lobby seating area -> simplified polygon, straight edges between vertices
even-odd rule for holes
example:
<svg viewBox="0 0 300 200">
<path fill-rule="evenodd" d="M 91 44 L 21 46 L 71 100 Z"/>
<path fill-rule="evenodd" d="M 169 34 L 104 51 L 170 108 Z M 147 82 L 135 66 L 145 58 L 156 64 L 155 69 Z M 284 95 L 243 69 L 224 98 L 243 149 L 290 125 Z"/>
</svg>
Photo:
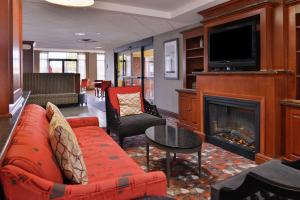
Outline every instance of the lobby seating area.
<svg viewBox="0 0 300 200">
<path fill-rule="evenodd" d="M 0 200 L 233 200 L 300 200 L 300 0 L 209 0 L 205 1 L 185 0 L 163 0 L 157 1 L 135 0 L 0 0 Z"/>
<path fill-rule="evenodd" d="M 78 104 L 78 95 L 80 92 L 80 78 L 79 74 L 62 74 L 48 73 L 50 74 L 42 73 L 24 73 L 24 90 L 31 91 L 31 94 L 29 99 L 29 103 L 36 104 L 43 106 L 46 106 L 47 102 L 52 102 L 58 105 L 67 105 Z"/>
</svg>

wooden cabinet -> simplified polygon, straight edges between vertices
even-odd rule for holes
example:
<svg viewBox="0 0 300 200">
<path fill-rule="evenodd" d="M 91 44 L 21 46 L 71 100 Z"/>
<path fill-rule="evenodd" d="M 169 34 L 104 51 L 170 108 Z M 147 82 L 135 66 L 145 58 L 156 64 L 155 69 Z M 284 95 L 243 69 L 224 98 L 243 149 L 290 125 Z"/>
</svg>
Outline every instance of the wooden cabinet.
<svg viewBox="0 0 300 200">
<path fill-rule="evenodd" d="M 180 125 L 193 130 L 198 130 L 200 125 L 200 99 L 194 90 L 183 89 L 181 90 L 177 90 L 177 91 L 179 95 L 179 117 Z"/>
<path fill-rule="evenodd" d="M 285 132 L 284 130 L 285 138 L 285 158 L 293 160 L 300 159 L 300 101 L 298 100 L 286 100 L 284 101 L 283 101 L 285 113 L 285 128 L 284 126 Z"/>
</svg>

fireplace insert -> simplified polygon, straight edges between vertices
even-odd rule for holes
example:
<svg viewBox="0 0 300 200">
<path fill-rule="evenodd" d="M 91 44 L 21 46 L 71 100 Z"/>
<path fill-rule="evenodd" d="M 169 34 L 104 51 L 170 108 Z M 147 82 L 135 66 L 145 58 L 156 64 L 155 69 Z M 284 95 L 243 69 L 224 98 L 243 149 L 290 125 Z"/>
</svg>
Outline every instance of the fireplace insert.
<svg viewBox="0 0 300 200">
<path fill-rule="evenodd" d="M 260 103 L 255 101 L 242 100 L 238 99 L 210 96 L 205 96 L 204 98 L 205 110 L 204 108 L 205 124 L 205 130 L 206 138 L 208 142 L 245 157 L 254 160 L 255 156 L 255 153 L 259 152 L 260 134 Z"/>
</svg>

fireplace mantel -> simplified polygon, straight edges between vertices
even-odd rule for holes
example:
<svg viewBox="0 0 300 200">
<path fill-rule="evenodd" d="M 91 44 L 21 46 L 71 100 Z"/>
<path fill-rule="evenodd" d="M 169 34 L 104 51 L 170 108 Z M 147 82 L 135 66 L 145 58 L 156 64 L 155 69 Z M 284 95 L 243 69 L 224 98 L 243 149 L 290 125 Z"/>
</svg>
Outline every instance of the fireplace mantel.
<svg viewBox="0 0 300 200">
<path fill-rule="evenodd" d="M 204 122 L 205 118 L 204 113 L 204 97 L 209 96 L 224 97 L 236 99 L 255 101 L 260 102 L 260 152 L 257 153 L 255 158 L 257 163 L 260 163 L 272 158 L 277 158 L 282 156 L 284 146 L 282 132 L 282 113 L 280 103 L 282 99 L 286 98 L 287 92 L 287 80 L 290 75 L 289 73 L 269 74 L 261 75 L 263 74 L 252 74 L 247 76 L 239 74 L 232 75 L 224 74 L 210 74 L 209 76 L 197 76 L 197 93 L 200 98 L 200 107 L 201 119 L 199 132 L 203 133 L 205 137 Z"/>
</svg>

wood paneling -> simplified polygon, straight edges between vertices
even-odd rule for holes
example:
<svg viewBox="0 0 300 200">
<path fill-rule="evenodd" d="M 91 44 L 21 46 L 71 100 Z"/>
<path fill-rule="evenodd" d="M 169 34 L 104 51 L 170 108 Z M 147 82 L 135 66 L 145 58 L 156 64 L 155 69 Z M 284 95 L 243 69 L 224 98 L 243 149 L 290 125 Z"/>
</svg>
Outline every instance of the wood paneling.
<svg viewBox="0 0 300 200">
<path fill-rule="evenodd" d="M 0 39 L 0 78 L 1 84 L 0 97 L 0 117 L 9 116 L 10 109 L 9 105 L 14 103 L 21 97 L 22 93 L 22 48 L 22 0 L 0 0 Z"/>
<path fill-rule="evenodd" d="M 179 115 L 180 125 L 193 130 L 199 130 L 200 126 L 200 120 L 201 122 L 200 115 L 200 101 L 199 96 L 195 93 L 191 93 L 190 90 L 185 91 L 183 90 L 176 90 L 179 94 Z"/>
<path fill-rule="evenodd" d="M 282 102 L 284 113 L 284 124 L 285 142 L 285 157 L 288 159 L 293 160 L 300 159 L 300 107 L 300 101 L 298 100 L 283 100 Z"/>
</svg>

